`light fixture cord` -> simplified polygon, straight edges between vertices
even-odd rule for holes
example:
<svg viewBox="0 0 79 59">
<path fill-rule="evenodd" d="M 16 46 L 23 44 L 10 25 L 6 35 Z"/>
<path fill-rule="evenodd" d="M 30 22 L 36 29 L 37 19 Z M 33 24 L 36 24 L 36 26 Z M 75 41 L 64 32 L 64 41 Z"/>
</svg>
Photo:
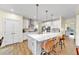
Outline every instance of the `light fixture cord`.
<svg viewBox="0 0 79 59">
<path fill-rule="evenodd" d="M 38 21 L 38 8 L 39 4 L 36 4 L 36 18 Z"/>
<path fill-rule="evenodd" d="M 44 11 L 46 12 L 46 21 L 48 18 L 48 10 Z"/>
</svg>

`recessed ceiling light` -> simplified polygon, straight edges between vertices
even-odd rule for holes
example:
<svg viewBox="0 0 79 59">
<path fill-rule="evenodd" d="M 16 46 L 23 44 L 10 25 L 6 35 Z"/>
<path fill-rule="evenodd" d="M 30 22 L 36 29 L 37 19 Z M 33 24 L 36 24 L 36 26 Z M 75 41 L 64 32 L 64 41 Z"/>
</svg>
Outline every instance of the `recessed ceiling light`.
<svg viewBox="0 0 79 59">
<path fill-rule="evenodd" d="M 10 9 L 11 12 L 15 11 L 13 10 L 15 9 Z"/>
</svg>

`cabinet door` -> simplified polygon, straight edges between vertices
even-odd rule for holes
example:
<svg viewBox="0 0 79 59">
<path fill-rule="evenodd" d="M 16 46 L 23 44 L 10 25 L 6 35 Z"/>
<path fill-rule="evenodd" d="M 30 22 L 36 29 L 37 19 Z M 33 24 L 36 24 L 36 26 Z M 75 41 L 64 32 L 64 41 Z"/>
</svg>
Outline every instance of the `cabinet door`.
<svg viewBox="0 0 79 59">
<path fill-rule="evenodd" d="M 4 30 L 5 28 L 4 33 L 4 39 L 2 45 L 3 46 L 15 43 L 20 42 L 21 42 L 22 33 L 22 29 L 21 22 L 19 20 L 15 20 L 7 19 L 6 21 L 5 19 L 4 26 Z"/>
<path fill-rule="evenodd" d="M 22 40 L 22 29 L 21 22 L 20 21 L 16 21 L 15 23 L 14 21 L 14 43 L 19 42 L 23 41 Z"/>
<path fill-rule="evenodd" d="M 9 20 L 5 20 L 4 25 L 4 39 L 2 45 L 3 46 L 10 44 L 14 43 L 13 42 L 13 21 Z"/>
<path fill-rule="evenodd" d="M 3 22 L 2 24 L 2 19 L 0 19 L 0 39 L 2 35 L 2 30 L 3 32 L 2 27 Z"/>
</svg>

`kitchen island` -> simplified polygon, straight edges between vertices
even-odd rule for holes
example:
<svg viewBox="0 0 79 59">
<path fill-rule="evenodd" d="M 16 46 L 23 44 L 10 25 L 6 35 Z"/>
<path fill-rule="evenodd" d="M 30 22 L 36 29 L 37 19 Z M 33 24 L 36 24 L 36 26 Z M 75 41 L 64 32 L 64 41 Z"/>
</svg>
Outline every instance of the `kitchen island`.
<svg viewBox="0 0 79 59">
<path fill-rule="evenodd" d="M 40 55 L 41 53 L 41 44 L 42 42 L 54 37 L 55 37 L 61 34 L 59 33 L 49 33 L 37 34 L 31 34 L 33 33 L 29 34 L 30 33 L 27 34 L 26 32 L 26 34 L 28 41 L 28 47 L 32 52 L 34 55 Z"/>
</svg>

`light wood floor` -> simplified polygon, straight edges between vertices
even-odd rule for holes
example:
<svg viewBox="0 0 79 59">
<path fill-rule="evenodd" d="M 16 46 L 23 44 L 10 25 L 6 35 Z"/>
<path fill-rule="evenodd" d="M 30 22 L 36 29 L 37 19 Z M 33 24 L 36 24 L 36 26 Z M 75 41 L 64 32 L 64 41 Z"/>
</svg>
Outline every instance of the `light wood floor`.
<svg viewBox="0 0 79 59">
<path fill-rule="evenodd" d="M 0 49 L 0 55 L 32 55 L 32 53 L 29 49 L 27 45 L 29 43 L 26 41 L 23 42 L 14 44 L 1 48 Z M 56 55 L 76 55 L 76 48 L 73 40 L 71 38 L 71 40 L 67 38 L 65 41 L 65 48 L 63 47 L 62 51 L 59 45 L 57 45 L 56 52 L 57 52 Z M 53 53 L 54 52 L 50 53 L 53 54 Z"/>
<path fill-rule="evenodd" d="M 33 53 L 28 49 L 27 44 L 28 44 L 27 41 L 25 41 L 23 42 L 14 44 L 7 46 L 6 46 L 2 48 L 0 48 L 0 55 L 31 55 Z"/>
<path fill-rule="evenodd" d="M 77 55 L 76 51 L 76 47 L 74 41 L 75 40 L 69 39 L 67 38 L 65 41 L 65 48 L 63 44 L 63 46 L 62 50 L 59 44 L 58 44 L 55 50 L 57 50 L 55 51 L 58 52 L 53 54 L 60 55 Z M 52 53 L 51 52 L 51 54 L 52 54 Z"/>
</svg>

